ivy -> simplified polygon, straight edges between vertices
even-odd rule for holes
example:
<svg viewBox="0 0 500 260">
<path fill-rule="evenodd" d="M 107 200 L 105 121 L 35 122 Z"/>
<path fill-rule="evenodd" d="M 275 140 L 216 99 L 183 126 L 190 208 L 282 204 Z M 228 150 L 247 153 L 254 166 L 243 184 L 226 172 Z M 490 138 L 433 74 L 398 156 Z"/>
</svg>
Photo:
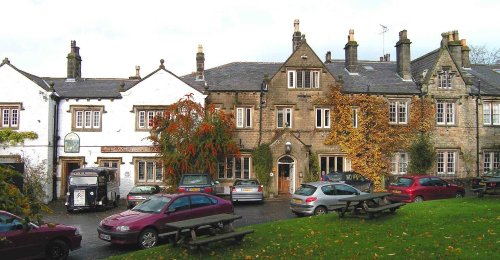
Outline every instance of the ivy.
<svg viewBox="0 0 500 260">
<path fill-rule="evenodd" d="M 6 129 L 1 129 L 0 132 L 0 144 L 10 145 L 14 145 L 19 144 L 24 142 L 24 140 L 29 139 L 33 140 L 38 138 L 38 135 L 34 132 L 28 131 L 30 132 L 19 132 L 8 128 Z"/>
</svg>

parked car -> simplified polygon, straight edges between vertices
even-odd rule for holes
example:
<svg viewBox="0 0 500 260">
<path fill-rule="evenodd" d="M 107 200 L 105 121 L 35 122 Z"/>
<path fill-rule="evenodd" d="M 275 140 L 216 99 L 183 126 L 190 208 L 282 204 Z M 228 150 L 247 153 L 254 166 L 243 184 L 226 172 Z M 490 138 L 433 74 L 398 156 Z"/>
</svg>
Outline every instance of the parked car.
<svg viewBox="0 0 500 260">
<path fill-rule="evenodd" d="M 232 202 L 243 201 L 255 201 L 262 202 L 264 201 L 263 190 L 263 186 L 259 184 L 258 180 L 254 179 L 237 179 L 231 187 L 230 195 L 230 199 Z"/>
<path fill-rule="evenodd" d="M 298 216 L 327 214 L 330 211 L 332 207 L 344 204 L 344 203 L 339 202 L 339 199 L 360 195 L 365 193 L 347 184 L 339 182 L 335 182 L 319 181 L 321 182 L 304 183 L 298 188 L 292 196 L 290 204 L 291 211 Z"/>
<path fill-rule="evenodd" d="M 389 186 L 387 190 L 393 194 L 388 198 L 392 201 L 413 202 L 421 202 L 427 200 L 450 198 L 461 198 L 465 195 L 465 190 L 463 187 L 451 184 L 440 178 L 435 176 L 402 176 L 398 177 L 397 181 Z"/>
<path fill-rule="evenodd" d="M 499 194 L 500 192 L 500 169 L 496 169 L 494 170 L 486 173 L 480 177 L 472 179 L 471 188 L 472 186 L 472 191 L 476 192 L 477 193 L 479 197 L 481 197 L 485 194 Z"/>
<path fill-rule="evenodd" d="M 82 237 L 77 228 L 58 224 L 48 224 L 38 225 L 31 222 L 27 223 L 20 217 L 5 211 L 0 210 L 0 237 L 5 237 L 6 241 L 0 242 L 0 255 L 2 259 L 36 259 L 40 258 L 53 259 L 66 259 L 70 250 L 80 249 Z"/>
<path fill-rule="evenodd" d="M 234 208 L 231 202 L 209 194 L 201 193 L 165 194 L 160 193 L 151 196 L 145 201 L 131 209 L 108 217 L 102 220 L 97 229 L 99 238 L 105 241 L 115 244 L 136 244 L 141 248 L 150 248 L 155 246 L 158 242 L 158 235 L 175 230 L 169 229 L 165 226 L 166 223 L 212 215 L 226 213 L 234 213 Z"/>
<path fill-rule="evenodd" d="M 373 192 L 374 184 L 373 186 L 373 181 L 356 172 L 333 172 L 326 175 L 326 179 L 329 181 L 338 182 L 343 182 L 357 188 L 358 189 L 364 192 L 369 192 L 369 193 Z"/>
<path fill-rule="evenodd" d="M 193 174 L 184 174 L 182 177 L 178 187 L 178 193 L 191 192 L 199 192 L 211 194 L 215 194 L 216 191 L 214 186 L 220 182 L 213 180 L 210 174 L 200 173 L 195 173 Z"/>
<path fill-rule="evenodd" d="M 129 209 L 132 208 L 138 204 L 149 198 L 149 196 L 156 194 L 160 192 L 160 186 L 158 185 L 140 185 L 142 184 L 134 186 L 127 195 L 127 206 Z"/>
</svg>

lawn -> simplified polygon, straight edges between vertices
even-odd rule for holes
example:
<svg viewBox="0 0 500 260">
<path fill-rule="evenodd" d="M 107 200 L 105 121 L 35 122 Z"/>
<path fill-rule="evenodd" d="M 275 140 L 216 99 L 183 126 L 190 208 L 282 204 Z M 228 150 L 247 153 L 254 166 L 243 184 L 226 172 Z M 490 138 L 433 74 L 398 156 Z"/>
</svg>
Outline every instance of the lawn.
<svg viewBox="0 0 500 260">
<path fill-rule="evenodd" d="M 173 248 L 170 244 L 113 257 L 109 259 L 430 259 L 497 259 L 500 254 L 500 197 L 486 197 L 481 199 L 475 198 L 440 200 L 407 205 L 398 210 L 395 215 L 387 215 L 371 220 L 347 217 L 340 219 L 337 214 L 298 218 L 244 227 L 240 229 L 252 229 L 256 232 L 246 236 L 241 246 L 230 240 L 210 244 L 208 248 L 198 251 L 185 248 Z"/>
</svg>

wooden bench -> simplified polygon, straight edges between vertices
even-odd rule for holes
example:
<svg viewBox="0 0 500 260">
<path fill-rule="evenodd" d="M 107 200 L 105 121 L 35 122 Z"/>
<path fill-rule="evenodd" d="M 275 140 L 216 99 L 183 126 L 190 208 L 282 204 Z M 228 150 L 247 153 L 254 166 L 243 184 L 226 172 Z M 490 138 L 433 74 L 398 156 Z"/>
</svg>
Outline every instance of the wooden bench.
<svg viewBox="0 0 500 260">
<path fill-rule="evenodd" d="M 254 230 L 245 230 L 243 231 L 235 231 L 227 233 L 218 234 L 211 236 L 206 237 L 190 241 L 188 243 L 190 247 L 195 248 L 199 248 L 200 246 L 208 244 L 212 242 L 222 241 L 223 240 L 233 238 L 238 242 L 241 242 L 245 235 L 249 234 L 254 232 Z"/>
<path fill-rule="evenodd" d="M 383 211 L 388 210 L 392 213 L 396 211 L 400 207 L 405 205 L 405 203 L 399 202 L 398 203 L 394 203 L 390 204 L 382 205 L 375 207 L 364 207 L 364 209 L 368 214 L 369 218 L 373 218 L 375 213 L 378 213 Z"/>
</svg>

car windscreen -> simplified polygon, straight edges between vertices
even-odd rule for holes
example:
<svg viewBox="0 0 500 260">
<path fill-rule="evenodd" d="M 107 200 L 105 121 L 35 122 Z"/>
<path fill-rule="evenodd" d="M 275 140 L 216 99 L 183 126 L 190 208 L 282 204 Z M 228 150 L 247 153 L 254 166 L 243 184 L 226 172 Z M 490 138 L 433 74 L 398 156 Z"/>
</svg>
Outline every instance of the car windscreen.
<svg viewBox="0 0 500 260">
<path fill-rule="evenodd" d="M 154 213 L 158 213 L 162 211 L 162 210 L 165 206 L 171 199 L 170 197 L 160 196 L 151 196 L 151 197 L 143 202 L 143 203 L 139 204 L 132 209 L 134 211 L 145 212 Z"/>
<path fill-rule="evenodd" d="M 234 185 L 236 186 L 245 185 L 259 185 L 257 181 L 255 180 L 243 180 L 239 181 L 236 181 Z"/>
<path fill-rule="evenodd" d="M 301 185 L 299 189 L 296 190 L 294 194 L 298 195 L 309 196 L 313 194 L 316 190 L 317 188 L 311 185 L 303 185 L 305 184 Z"/>
<path fill-rule="evenodd" d="M 69 184 L 72 185 L 78 185 L 76 186 L 83 185 L 81 186 L 88 185 L 96 185 L 97 183 L 97 176 L 71 176 L 70 179 Z"/>
<path fill-rule="evenodd" d="M 208 177 L 205 175 L 185 175 L 182 180 L 181 185 L 208 185 L 209 183 Z"/>
<path fill-rule="evenodd" d="M 327 174 L 328 180 L 331 181 L 342 181 L 342 174 L 340 173 L 329 173 L 331 174 Z"/>
<path fill-rule="evenodd" d="M 152 193 L 156 191 L 156 187 L 154 186 L 134 186 L 130 191 L 130 193 Z"/>
<path fill-rule="evenodd" d="M 396 183 L 393 184 L 394 186 L 409 187 L 413 184 L 414 180 L 410 178 L 407 178 L 401 177 L 397 179 Z"/>
</svg>

